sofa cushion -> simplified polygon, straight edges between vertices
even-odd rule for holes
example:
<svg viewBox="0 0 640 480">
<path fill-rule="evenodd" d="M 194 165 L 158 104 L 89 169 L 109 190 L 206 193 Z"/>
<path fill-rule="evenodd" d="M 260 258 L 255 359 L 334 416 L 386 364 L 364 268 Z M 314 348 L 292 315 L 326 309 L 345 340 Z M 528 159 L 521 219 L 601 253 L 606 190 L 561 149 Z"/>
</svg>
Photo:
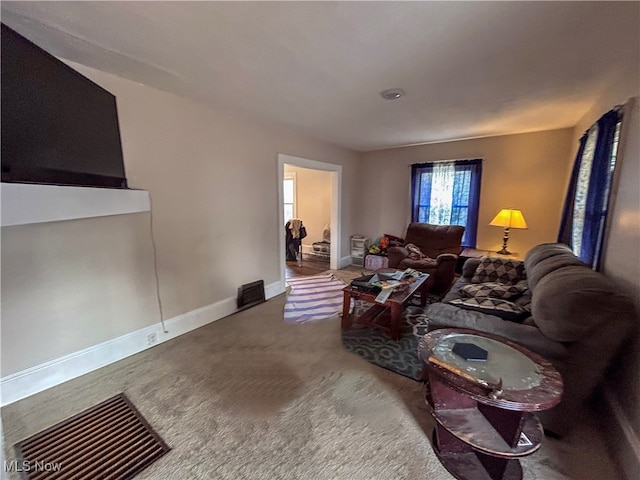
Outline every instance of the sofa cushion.
<svg viewBox="0 0 640 480">
<path fill-rule="evenodd" d="M 531 312 L 532 292 L 527 286 L 527 281 L 522 279 L 517 285 L 524 289 L 523 293 L 519 296 L 514 299 L 511 299 L 511 301 L 527 310 L 529 312 Z"/>
<path fill-rule="evenodd" d="M 524 276 L 524 266 L 523 262 L 513 259 L 497 257 L 482 257 L 480 262 L 471 280 L 472 283 L 497 282 L 507 284 L 514 284 L 521 280 Z"/>
<path fill-rule="evenodd" d="M 486 282 L 484 283 L 466 285 L 460 288 L 460 292 L 463 297 L 471 298 L 474 297 L 488 297 L 504 299 L 510 299 L 520 295 L 528 288 L 521 283 L 513 285 L 495 282 Z"/>
<path fill-rule="evenodd" d="M 546 244 L 547 248 L 539 249 L 533 254 L 528 254 L 525 260 L 525 265 L 529 287 L 533 290 L 535 290 L 540 280 L 550 273 L 564 267 L 573 266 L 584 266 L 583 262 L 571 252 L 569 248 L 561 244 Z"/>
<path fill-rule="evenodd" d="M 469 258 L 463 263 L 462 274 L 462 278 L 467 279 L 470 281 L 474 274 L 479 264 L 480 264 L 481 258 Z"/>
<path fill-rule="evenodd" d="M 535 246 L 528 251 L 524 258 L 525 268 L 528 270 L 534 265 L 547 258 L 568 253 L 572 253 L 572 250 L 567 245 L 559 243 L 543 243 Z"/>
<path fill-rule="evenodd" d="M 412 268 L 433 275 L 438 268 L 438 264 L 437 260 L 426 257 L 421 260 L 413 260 L 407 257 L 399 263 L 397 268 L 400 269 Z"/>
<path fill-rule="evenodd" d="M 428 306 L 425 312 L 428 317 L 428 330 L 432 330 L 440 328 L 466 328 L 500 336 L 524 346 L 543 356 L 548 359 L 556 359 L 565 358 L 569 355 L 566 346 L 543 335 L 536 326 L 528 324 L 528 319 L 521 323 L 509 322 L 495 316 L 475 311 L 460 308 L 447 303 L 435 303 Z"/>
<path fill-rule="evenodd" d="M 450 304 L 464 309 L 473 310 L 496 316 L 503 319 L 518 322 L 523 320 L 529 316 L 529 312 L 524 308 L 506 300 L 488 297 L 473 297 L 475 298 L 457 299 L 449 301 Z"/>
<path fill-rule="evenodd" d="M 624 322 L 635 311 L 630 297 L 620 293 L 618 288 L 604 276 L 582 265 L 583 266 L 567 266 L 549 273 L 542 278 L 533 292 L 533 298 L 531 307 L 534 321 L 543 334 L 552 339 L 563 342 L 571 342 L 579 340 L 591 332 L 596 336 L 598 324 Z"/>
</svg>

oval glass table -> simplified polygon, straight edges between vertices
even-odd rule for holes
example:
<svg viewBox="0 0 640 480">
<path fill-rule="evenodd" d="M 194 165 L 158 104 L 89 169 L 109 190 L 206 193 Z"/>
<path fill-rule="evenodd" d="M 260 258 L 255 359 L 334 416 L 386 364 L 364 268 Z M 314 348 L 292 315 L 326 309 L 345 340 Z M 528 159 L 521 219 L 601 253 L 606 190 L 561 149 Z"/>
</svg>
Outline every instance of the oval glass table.
<svg viewBox="0 0 640 480">
<path fill-rule="evenodd" d="M 440 329 L 428 333 L 420 340 L 418 349 L 423 365 L 423 378 L 425 382 L 425 399 L 436 422 L 433 437 L 434 451 L 442 463 L 453 476 L 462 480 L 518 480 L 522 478 L 522 469 L 517 458 L 532 454 L 540 448 L 543 436 L 542 426 L 534 413 L 553 407 L 560 402 L 563 388 L 561 376 L 549 361 L 523 347 L 500 337 L 471 330 L 457 329 Z"/>
</svg>

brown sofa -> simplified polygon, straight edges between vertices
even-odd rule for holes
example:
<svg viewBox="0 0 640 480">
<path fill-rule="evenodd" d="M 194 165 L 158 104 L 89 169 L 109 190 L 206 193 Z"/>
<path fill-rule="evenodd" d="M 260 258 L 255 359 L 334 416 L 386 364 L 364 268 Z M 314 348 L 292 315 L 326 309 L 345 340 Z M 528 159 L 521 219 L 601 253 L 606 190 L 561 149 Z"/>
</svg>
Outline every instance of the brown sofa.
<svg viewBox="0 0 640 480">
<path fill-rule="evenodd" d="M 493 314 L 460 308 L 448 302 L 462 297 L 461 288 L 470 283 L 480 259 L 468 259 L 464 266 L 463 273 L 442 301 L 427 308 L 428 329 L 459 327 L 498 335 L 526 347 L 550 360 L 562 375 L 564 383 L 563 399 L 559 405 L 538 414 L 544 427 L 555 434 L 562 435 L 578 422 L 588 399 L 603 381 L 607 371 L 624 342 L 632 336 L 639 322 L 632 299 L 621 292 L 617 286 L 603 275 L 592 270 L 578 259 L 567 246 L 560 244 L 541 244 L 530 250 L 523 261 L 529 290 L 513 303 L 530 306 L 530 316 L 519 323 L 503 319 Z"/>
<path fill-rule="evenodd" d="M 428 259 L 416 260 L 409 258 L 409 251 L 403 247 L 392 247 L 388 249 L 389 267 L 400 269 L 412 268 L 431 275 L 424 290 L 436 293 L 443 293 L 447 291 L 453 280 L 458 256 L 462 250 L 461 242 L 465 228 L 461 226 L 434 225 L 423 223 L 411 223 L 408 227 L 405 239 L 405 245 L 411 243 L 419 247 L 422 253 L 428 256 Z"/>
</svg>

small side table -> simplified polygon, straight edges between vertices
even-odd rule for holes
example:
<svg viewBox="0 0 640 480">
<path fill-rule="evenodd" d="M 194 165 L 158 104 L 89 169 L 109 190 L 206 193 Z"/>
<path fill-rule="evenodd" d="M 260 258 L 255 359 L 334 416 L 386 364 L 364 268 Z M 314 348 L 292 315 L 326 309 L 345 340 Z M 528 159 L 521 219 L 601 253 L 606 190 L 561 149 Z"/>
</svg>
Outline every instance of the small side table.
<svg viewBox="0 0 640 480">
<path fill-rule="evenodd" d="M 423 377 L 426 381 L 426 400 L 437 423 L 433 436 L 433 448 L 440 461 L 455 478 L 462 480 L 522 480 L 522 469 L 517 458 L 532 454 L 540 448 L 543 436 L 542 427 L 534 412 L 551 408 L 560 402 L 563 388 L 561 376 L 549 362 L 533 352 L 500 337 L 471 330 L 457 329 L 443 329 L 430 332 L 421 339 L 418 350 L 423 363 Z M 487 362 L 466 361 L 451 350 L 456 343 L 471 343 L 487 351 Z"/>
</svg>

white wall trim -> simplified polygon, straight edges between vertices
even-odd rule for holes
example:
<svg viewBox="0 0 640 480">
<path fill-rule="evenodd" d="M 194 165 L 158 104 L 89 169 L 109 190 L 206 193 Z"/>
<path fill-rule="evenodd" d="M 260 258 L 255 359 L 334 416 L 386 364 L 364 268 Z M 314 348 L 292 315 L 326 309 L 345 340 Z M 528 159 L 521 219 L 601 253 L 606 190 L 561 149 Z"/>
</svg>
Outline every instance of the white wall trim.
<svg viewBox="0 0 640 480">
<path fill-rule="evenodd" d="M 339 264 L 339 269 L 343 268 L 352 264 L 352 259 L 350 255 L 341 258 Z"/>
<path fill-rule="evenodd" d="M 172 339 L 237 312 L 236 298 L 230 297 L 198 309 L 176 316 L 164 322 L 168 333 L 163 332 L 161 324 L 155 324 L 110 340 L 21 371 L 7 376 L 0 379 L 0 404 L 4 406 L 100 368 Z M 275 282 L 264 287 L 267 300 L 285 291 L 284 282 Z M 156 343 L 149 346 L 149 337 L 155 333 Z"/>
<path fill-rule="evenodd" d="M 284 281 L 277 281 L 265 286 L 265 295 L 266 299 L 272 298 L 285 292 L 286 290 L 286 285 Z"/>
<path fill-rule="evenodd" d="M 634 430 L 622 407 L 613 393 L 610 388 L 604 388 L 604 396 L 611 412 L 613 413 L 614 421 L 609 424 L 609 437 L 616 439 L 610 450 L 616 452 L 617 461 L 624 473 L 626 478 L 630 480 L 640 478 L 640 439 Z"/>
<path fill-rule="evenodd" d="M 149 192 L 141 190 L 99 188 L 46 185 L 11 183 L 0 183 L 1 199 L 1 226 L 9 226 L 68 220 L 134 213 L 150 211 L 150 201 Z"/>
<path fill-rule="evenodd" d="M 331 172 L 331 220 L 330 224 L 332 241 L 330 249 L 330 268 L 335 270 L 342 268 L 340 265 L 342 261 L 339 257 L 341 249 L 341 243 L 342 179 L 342 165 L 322 162 L 280 153 L 278 153 L 277 167 L 278 189 L 278 217 L 279 225 L 284 227 L 285 223 L 283 209 L 283 191 L 284 165 L 289 164 L 304 168 L 326 171 Z M 285 235 L 279 233 L 280 281 L 284 283 L 285 277 Z"/>
</svg>

